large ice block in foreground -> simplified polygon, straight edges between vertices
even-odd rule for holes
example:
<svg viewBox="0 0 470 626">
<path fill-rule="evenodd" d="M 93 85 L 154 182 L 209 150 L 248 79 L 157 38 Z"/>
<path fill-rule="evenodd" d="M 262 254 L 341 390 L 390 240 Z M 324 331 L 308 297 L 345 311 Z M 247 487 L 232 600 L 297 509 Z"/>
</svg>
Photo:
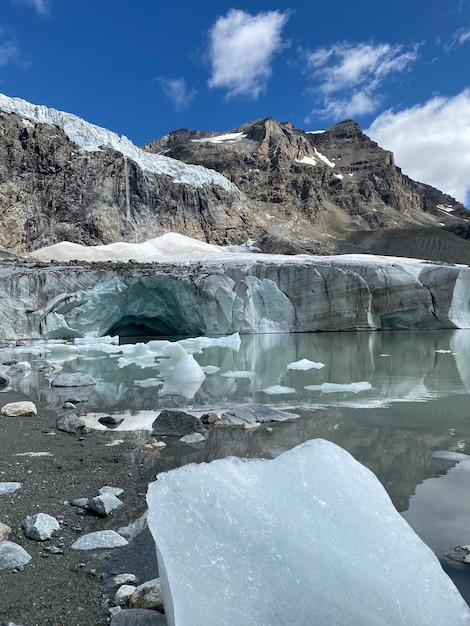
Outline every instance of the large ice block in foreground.
<svg viewBox="0 0 470 626">
<path fill-rule="evenodd" d="M 149 525 L 155 540 L 169 626 L 300 626 L 457 625 L 470 623 L 470 611 L 434 555 L 398 513 L 378 479 L 344 450 L 322 439 L 307 442 L 271 460 L 222 459 L 206 464 L 193 464 L 162 474 L 148 488 Z"/>
</svg>

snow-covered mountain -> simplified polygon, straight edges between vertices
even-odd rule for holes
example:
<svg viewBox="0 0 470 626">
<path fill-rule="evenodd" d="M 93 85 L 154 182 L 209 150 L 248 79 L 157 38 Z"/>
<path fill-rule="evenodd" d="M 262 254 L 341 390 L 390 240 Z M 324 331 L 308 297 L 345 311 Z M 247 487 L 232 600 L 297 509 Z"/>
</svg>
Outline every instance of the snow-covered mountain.
<svg viewBox="0 0 470 626">
<path fill-rule="evenodd" d="M 306 133 L 288 124 L 269 119 L 255 121 L 222 134 L 184 130 L 176 131 L 139 149 L 126 138 L 67 113 L 0 95 L 0 246 L 20 254 L 64 241 L 88 245 L 102 245 L 119 241 L 142 242 L 172 231 L 216 245 L 237 244 L 256 239 L 258 248 L 270 252 L 294 253 L 304 251 L 322 254 L 357 252 L 411 256 L 449 262 L 470 262 L 468 211 L 452 198 L 431 187 L 409 180 L 394 164 L 393 155 L 370 140 L 355 122 L 347 121 L 317 133 Z"/>
</svg>

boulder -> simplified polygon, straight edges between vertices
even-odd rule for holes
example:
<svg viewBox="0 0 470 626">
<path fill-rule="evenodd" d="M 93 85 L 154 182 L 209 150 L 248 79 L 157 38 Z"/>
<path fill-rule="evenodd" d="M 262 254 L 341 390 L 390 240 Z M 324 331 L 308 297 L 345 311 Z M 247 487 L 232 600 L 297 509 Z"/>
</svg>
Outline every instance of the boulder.
<svg viewBox="0 0 470 626">
<path fill-rule="evenodd" d="M 112 530 L 103 530 L 101 531 L 96 531 L 82 536 L 74 542 L 72 543 L 71 548 L 75 550 L 84 550 L 107 549 L 126 546 L 129 542 L 116 532 Z"/>
<path fill-rule="evenodd" d="M 86 424 L 79 416 L 73 413 L 63 413 L 58 416 L 56 422 L 56 426 L 58 430 L 72 434 L 82 433 L 86 433 L 90 432 L 90 428 Z"/>
<path fill-rule="evenodd" d="M 173 436 L 182 437 L 186 435 L 190 435 L 197 431 L 203 435 L 206 431 L 199 419 L 185 412 L 177 410 L 163 410 L 154 421 L 152 424 L 152 436 Z"/>
<path fill-rule="evenodd" d="M 0 570 L 11 570 L 23 567 L 31 561 L 32 557 L 18 544 L 8 541 L 2 541 L 0 544 Z"/>
<path fill-rule="evenodd" d="M 159 577 L 155 578 L 138 586 L 129 598 L 129 603 L 132 608 L 141 609 L 146 609 L 155 610 L 161 613 L 164 613 L 163 600 L 163 596 Z"/>
</svg>

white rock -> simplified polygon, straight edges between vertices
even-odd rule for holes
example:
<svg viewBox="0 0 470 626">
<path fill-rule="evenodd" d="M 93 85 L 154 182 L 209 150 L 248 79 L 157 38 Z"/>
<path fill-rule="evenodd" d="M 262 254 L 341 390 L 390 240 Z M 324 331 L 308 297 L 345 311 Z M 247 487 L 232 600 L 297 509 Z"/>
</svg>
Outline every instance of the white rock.
<svg viewBox="0 0 470 626">
<path fill-rule="evenodd" d="M 116 532 L 112 530 L 103 530 L 94 532 L 84 535 L 75 541 L 71 546 L 72 549 L 77 550 L 88 550 L 114 548 L 128 545 L 128 541 Z"/>
<path fill-rule="evenodd" d="M 184 442 L 182 443 L 193 444 L 200 443 L 205 441 L 205 438 L 203 434 L 199 433 L 195 433 L 187 435 L 186 435 L 180 438 L 179 441 Z"/>
<path fill-rule="evenodd" d="M 123 506 L 123 502 L 112 493 L 106 492 L 100 495 L 93 498 L 89 500 L 88 506 L 94 511 L 100 515 L 109 515 L 113 511 Z"/>
<path fill-rule="evenodd" d="M 22 487 L 22 483 L 16 482 L 0 482 L 0 495 L 9 494 L 13 493 L 18 490 Z"/>
<path fill-rule="evenodd" d="M 106 493 L 113 495 L 117 497 L 121 495 L 124 491 L 122 488 L 109 486 L 103 486 L 103 487 L 99 489 L 99 494 L 102 495 Z"/>
<path fill-rule="evenodd" d="M 136 575 L 131 573 L 125 573 L 114 576 L 113 581 L 114 585 L 119 586 L 132 583 L 135 583 L 137 579 Z"/>
<path fill-rule="evenodd" d="M 60 525 L 57 519 L 45 513 L 38 513 L 33 516 L 29 516 L 25 519 L 23 524 L 25 535 L 30 539 L 38 541 L 43 541 L 47 539 L 50 539 L 55 531 L 59 530 Z"/>
<path fill-rule="evenodd" d="M 135 585 L 124 584 L 119 587 L 114 597 L 114 602 L 119 605 L 126 605 L 130 597 L 136 589 Z"/>
<path fill-rule="evenodd" d="M 20 416 L 30 416 L 37 415 L 37 409 L 34 403 L 29 401 L 19 401 L 5 404 L 0 411 L 2 415 L 11 417 Z"/>
</svg>

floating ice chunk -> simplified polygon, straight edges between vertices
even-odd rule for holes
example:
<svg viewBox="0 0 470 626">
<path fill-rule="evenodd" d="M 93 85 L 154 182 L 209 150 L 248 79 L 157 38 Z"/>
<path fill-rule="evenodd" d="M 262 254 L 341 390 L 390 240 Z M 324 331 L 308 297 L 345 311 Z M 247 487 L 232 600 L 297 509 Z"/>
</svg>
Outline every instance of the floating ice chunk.
<svg viewBox="0 0 470 626">
<path fill-rule="evenodd" d="M 454 462 L 458 462 L 470 459 L 470 455 L 453 451 L 443 450 L 437 450 L 432 453 L 432 456 L 436 458 Z"/>
<path fill-rule="evenodd" d="M 275 385 L 262 389 L 261 391 L 269 395 L 277 395 L 295 393 L 295 388 L 288 387 L 279 385 Z"/>
<path fill-rule="evenodd" d="M 105 335 L 107 336 L 102 336 L 98 338 L 94 337 L 87 336 L 79 338 L 74 338 L 74 345 L 93 345 L 97 343 L 102 344 L 108 344 L 119 345 L 119 336 L 113 336 Z"/>
<path fill-rule="evenodd" d="M 171 343 L 167 340 L 152 340 L 148 342 L 147 343 L 148 350 L 154 353 L 158 356 L 164 356 L 165 352 L 164 353 L 165 348 Z"/>
<path fill-rule="evenodd" d="M 211 365 L 207 365 L 201 367 L 205 374 L 213 374 L 221 370 L 220 369 L 220 368 L 216 366 Z"/>
<path fill-rule="evenodd" d="M 294 370 L 299 370 L 320 369 L 326 366 L 325 364 L 320 362 L 314 362 L 304 358 L 298 361 L 287 364 L 287 369 Z"/>
<path fill-rule="evenodd" d="M 369 382 L 363 381 L 346 384 L 328 383 L 324 383 L 320 385 L 313 385 L 305 386 L 304 389 L 311 391 L 321 391 L 324 393 L 351 392 L 356 393 L 363 391 L 372 389 L 372 386 Z"/>
<path fill-rule="evenodd" d="M 450 626 L 469 624 L 470 610 L 432 552 L 397 512 L 383 487 L 371 472 L 334 444 L 320 439 L 310 441 L 271 460 L 222 459 L 208 464 L 192 464 L 161 474 L 148 488 L 148 524 L 155 539 L 168 625 L 191 624 L 214 626 L 225 624 L 230 615 L 230 626 L 270 626 L 274 624 L 305 625 L 327 626 L 343 624 L 358 626 L 375 626 L 379 624 L 443 624 Z"/>
<path fill-rule="evenodd" d="M 237 352 L 241 345 L 241 339 L 238 332 L 227 336 L 215 337 L 214 338 L 208 337 L 204 337 L 190 338 L 178 341 L 178 343 L 185 348 L 188 352 L 193 353 L 202 352 L 203 349 L 210 347 L 225 347 Z"/>
<path fill-rule="evenodd" d="M 175 365 L 168 379 L 164 384 L 163 388 L 159 391 L 159 395 L 161 396 L 173 393 L 177 393 L 188 399 L 192 399 L 202 384 L 206 377 L 205 373 L 191 354 L 186 353 Z"/>
<path fill-rule="evenodd" d="M 164 384 L 164 381 L 160 379 L 156 378 L 146 378 L 148 379 L 139 380 L 135 380 L 134 383 L 137 386 L 142 388 L 146 388 L 159 386 Z"/>
<path fill-rule="evenodd" d="M 254 377 L 255 373 L 250 371 L 234 371 L 230 370 L 220 375 L 229 378 L 250 378 Z"/>
</svg>

